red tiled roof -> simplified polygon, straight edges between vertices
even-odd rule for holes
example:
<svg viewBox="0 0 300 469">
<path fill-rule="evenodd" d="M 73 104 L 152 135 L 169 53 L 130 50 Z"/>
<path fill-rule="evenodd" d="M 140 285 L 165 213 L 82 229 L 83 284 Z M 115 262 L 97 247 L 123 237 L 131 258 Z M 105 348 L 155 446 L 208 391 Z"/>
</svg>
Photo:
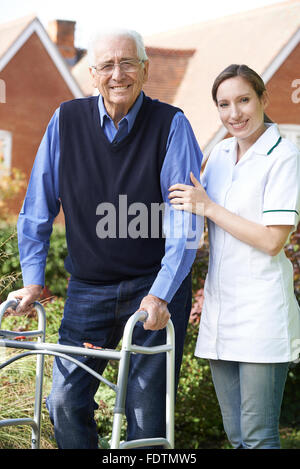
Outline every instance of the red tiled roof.
<svg viewBox="0 0 300 469">
<path fill-rule="evenodd" d="M 194 49 L 183 50 L 177 49 L 168 49 L 152 47 L 146 47 L 147 55 L 149 59 L 149 77 L 143 88 L 145 93 L 152 98 L 165 102 L 172 103 L 176 95 L 178 89 L 183 79 L 191 57 L 192 57 L 195 51 Z"/>
</svg>

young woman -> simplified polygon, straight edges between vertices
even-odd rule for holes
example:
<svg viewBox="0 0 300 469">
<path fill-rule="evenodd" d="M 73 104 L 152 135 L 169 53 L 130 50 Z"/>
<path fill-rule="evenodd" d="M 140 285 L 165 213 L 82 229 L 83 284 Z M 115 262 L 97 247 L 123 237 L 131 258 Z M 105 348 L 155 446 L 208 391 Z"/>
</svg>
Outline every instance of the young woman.
<svg viewBox="0 0 300 469">
<path fill-rule="evenodd" d="M 232 136 L 218 143 L 209 157 L 201 180 L 202 184 L 191 174 L 192 186 L 177 184 L 170 188 L 170 201 L 177 210 L 185 210 L 204 215 L 208 221 L 210 253 L 208 274 L 205 282 L 204 301 L 196 350 L 197 356 L 209 359 L 215 388 L 222 414 L 225 431 L 234 448 L 280 448 L 278 426 L 282 399 L 289 362 L 298 359 L 300 344 L 300 312 L 293 288 L 293 269 L 283 250 L 285 243 L 298 224 L 300 207 L 300 155 L 296 146 L 280 136 L 278 127 L 267 119 L 264 112 L 269 101 L 263 81 L 255 72 L 245 65 L 231 65 L 218 76 L 213 84 L 212 95 L 219 112 L 221 121 Z"/>
</svg>

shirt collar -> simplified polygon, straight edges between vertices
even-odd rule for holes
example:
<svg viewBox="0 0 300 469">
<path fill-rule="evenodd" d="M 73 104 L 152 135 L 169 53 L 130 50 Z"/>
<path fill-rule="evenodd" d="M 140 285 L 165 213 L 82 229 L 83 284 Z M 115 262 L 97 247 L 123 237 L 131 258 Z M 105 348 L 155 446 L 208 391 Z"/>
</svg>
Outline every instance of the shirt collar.
<svg viewBox="0 0 300 469">
<path fill-rule="evenodd" d="M 276 146 L 280 140 L 280 133 L 277 124 L 273 123 L 265 123 L 267 128 L 263 134 L 258 138 L 251 148 L 251 153 L 254 152 L 257 154 L 265 155 L 266 156 L 271 153 L 271 152 Z M 224 145 L 223 149 L 228 152 L 232 151 L 236 148 L 237 142 L 236 138 L 229 138 L 224 140 Z"/>
<path fill-rule="evenodd" d="M 123 118 L 120 122 L 124 119 L 127 120 L 128 129 L 128 133 L 129 133 L 134 124 L 137 115 L 141 107 L 143 100 L 143 92 L 141 92 L 131 109 L 129 111 L 127 115 L 123 117 Z M 99 95 L 98 103 L 98 107 L 100 116 L 100 124 L 102 128 L 104 124 L 104 119 L 107 118 L 111 121 L 111 117 L 108 114 L 105 107 L 102 95 Z"/>
<path fill-rule="evenodd" d="M 275 147 L 279 140 L 281 136 L 277 125 L 275 124 L 265 124 L 267 127 L 266 131 L 260 136 L 254 144 L 253 143 L 252 150 L 256 153 L 261 154 L 267 156 Z"/>
</svg>

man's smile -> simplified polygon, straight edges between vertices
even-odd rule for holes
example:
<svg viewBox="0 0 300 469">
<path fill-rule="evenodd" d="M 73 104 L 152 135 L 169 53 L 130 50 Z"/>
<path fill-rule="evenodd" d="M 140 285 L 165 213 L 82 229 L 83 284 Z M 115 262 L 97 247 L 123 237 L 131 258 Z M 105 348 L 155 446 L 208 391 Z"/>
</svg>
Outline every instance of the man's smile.
<svg viewBox="0 0 300 469">
<path fill-rule="evenodd" d="M 110 88 L 114 90 L 125 90 L 127 89 L 132 85 L 128 84 L 130 85 L 119 85 L 111 86 Z"/>
</svg>

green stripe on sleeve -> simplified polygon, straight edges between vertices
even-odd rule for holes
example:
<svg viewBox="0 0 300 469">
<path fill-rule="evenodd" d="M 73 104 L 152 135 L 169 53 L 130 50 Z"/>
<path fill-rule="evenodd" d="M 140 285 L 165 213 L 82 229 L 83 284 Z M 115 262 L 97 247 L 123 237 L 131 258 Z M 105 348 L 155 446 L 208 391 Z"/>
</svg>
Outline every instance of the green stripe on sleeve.
<svg viewBox="0 0 300 469">
<path fill-rule="evenodd" d="M 280 209 L 278 210 L 269 210 L 263 211 L 263 213 L 274 212 L 294 212 L 298 215 L 299 215 L 298 211 L 294 210 L 284 210 Z"/>
</svg>

